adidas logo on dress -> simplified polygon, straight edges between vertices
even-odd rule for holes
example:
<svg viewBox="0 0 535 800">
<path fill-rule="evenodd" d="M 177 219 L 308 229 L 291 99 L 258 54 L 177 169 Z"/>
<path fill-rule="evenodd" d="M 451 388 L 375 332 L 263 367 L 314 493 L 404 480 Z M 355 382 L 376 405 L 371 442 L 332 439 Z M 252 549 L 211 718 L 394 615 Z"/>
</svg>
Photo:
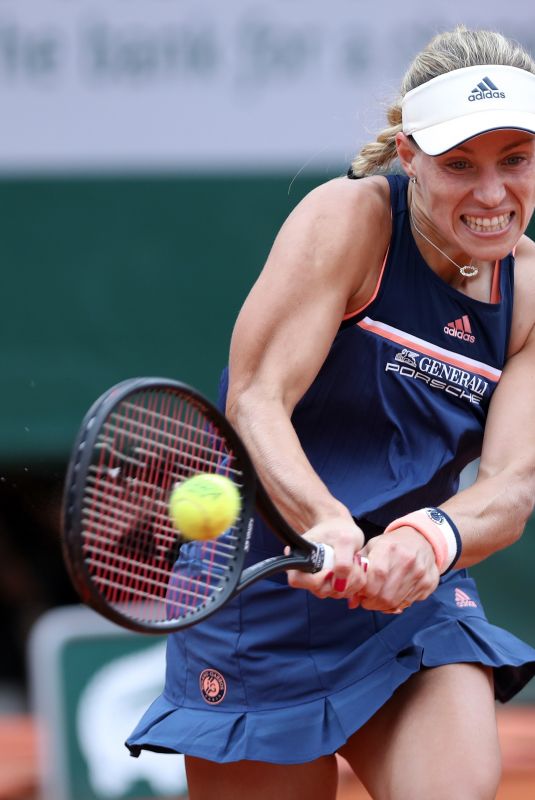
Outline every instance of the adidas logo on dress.
<svg viewBox="0 0 535 800">
<path fill-rule="evenodd" d="M 455 600 L 456 605 L 461 608 L 470 607 L 477 608 L 477 603 L 473 600 L 472 600 L 468 594 L 462 590 L 456 587 L 454 594 Z"/>
<path fill-rule="evenodd" d="M 475 343 L 475 337 L 472 333 L 469 319 L 467 315 L 463 315 L 463 317 L 459 318 L 452 322 L 448 322 L 443 329 L 446 334 L 470 343 Z"/>
<path fill-rule="evenodd" d="M 497 86 L 492 82 L 490 78 L 484 77 L 472 91 L 468 97 L 468 101 L 473 101 L 496 98 L 505 98 L 505 93 L 499 90 Z"/>
</svg>

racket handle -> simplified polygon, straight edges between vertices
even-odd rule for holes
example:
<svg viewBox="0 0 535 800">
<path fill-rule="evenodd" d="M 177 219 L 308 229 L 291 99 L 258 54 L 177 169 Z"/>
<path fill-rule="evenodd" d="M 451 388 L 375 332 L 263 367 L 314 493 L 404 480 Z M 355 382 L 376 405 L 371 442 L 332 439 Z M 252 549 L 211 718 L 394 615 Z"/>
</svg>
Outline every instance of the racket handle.
<svg viewBox="0 0 535 800">
<path fill-rule="evenodd" d="M 334 550 L 331 545 L 325 544 L 320 545 L 323 549 L 324 557 L 322 569 L 332 573 L 334 566 Z M 369 560 L 365 557 L 357 554 L 355 558 L 360 564 L 363 568 L 365 572 L 367 571 Z"/>
<path fill-rule="evenodd" d="M 323 548 L 323 559 L 322 570 L 325 570 L 329 572 L 333 572 L 334 562 L 334 549 L 329 545 L 325 544 L 321 544 L 320 547 Z"/>
</svg>

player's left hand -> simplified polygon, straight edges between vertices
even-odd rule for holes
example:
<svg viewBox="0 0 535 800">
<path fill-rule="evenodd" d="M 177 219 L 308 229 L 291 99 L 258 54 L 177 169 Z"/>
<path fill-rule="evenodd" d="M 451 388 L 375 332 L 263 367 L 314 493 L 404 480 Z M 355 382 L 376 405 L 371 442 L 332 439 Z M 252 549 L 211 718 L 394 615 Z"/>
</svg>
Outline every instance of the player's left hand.
<svg viewBox="0 0 535 800">
<path fill-rule="evenodd" d="M 432 547 L 422 535 L 409 526 L 405 526 L 391 533 L 383 534 L 371 539 L 359 553 L 368 559 L 367 578 L 365 586 L 348 600 L 350 608 L 362 607 L 366 609 L 388 613 L 399 613 L 417 601 L 425 599 L 436 589 L 440 577 Z"/>
</svg>

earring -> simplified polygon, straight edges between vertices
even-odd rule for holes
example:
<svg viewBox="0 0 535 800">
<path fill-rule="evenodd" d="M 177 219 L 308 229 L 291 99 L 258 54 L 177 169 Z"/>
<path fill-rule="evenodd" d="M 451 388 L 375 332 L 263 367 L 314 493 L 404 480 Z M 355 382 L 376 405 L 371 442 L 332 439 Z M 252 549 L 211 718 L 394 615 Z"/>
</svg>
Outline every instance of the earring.
<svg viewBox="0 0 535 800">
<path fill-rule="evenodd" d="M 416 184 L 417 182 L 417 178 L 416 176 L 412 176 L 410 179 L 411 183 Z"/>
</svg>

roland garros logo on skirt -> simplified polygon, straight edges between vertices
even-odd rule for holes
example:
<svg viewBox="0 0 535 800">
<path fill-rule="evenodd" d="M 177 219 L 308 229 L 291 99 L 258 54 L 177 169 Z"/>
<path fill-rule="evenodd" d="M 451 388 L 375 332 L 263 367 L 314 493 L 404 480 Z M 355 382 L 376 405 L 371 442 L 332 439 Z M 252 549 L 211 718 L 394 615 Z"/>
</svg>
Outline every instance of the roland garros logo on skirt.
<svg viewBox="0 0 535 800">
<path fill-rule="evenodd" d="M 213 705 L 220 703 L 224 698 L 226 694 L 226 683 L 222 675 L 219 671 L 212 669 L 205 669 L 200 674 L 199 680 L 200 690 L 203 698 L 208 704 Z"/>
</svg>

